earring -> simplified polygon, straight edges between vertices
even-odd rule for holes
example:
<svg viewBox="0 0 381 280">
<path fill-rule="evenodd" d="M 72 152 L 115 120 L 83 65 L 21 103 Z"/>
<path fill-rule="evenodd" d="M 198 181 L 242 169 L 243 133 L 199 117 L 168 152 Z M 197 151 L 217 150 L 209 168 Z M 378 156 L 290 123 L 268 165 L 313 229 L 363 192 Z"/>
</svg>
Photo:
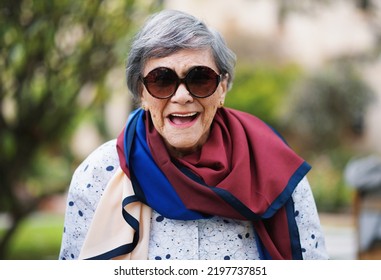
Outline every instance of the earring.
<svg viewBox="0 0 381 280">
<path fill-rule="evenodd" d="M 145 112 L 147 110 L 145 106 L 145 105 L 142 104 L 141 106 L 141 110 L 142 108 Z"/>
<path fill-rule="evenodd" d="M 224 106 L 224 102 L 221 100 L 219 104 L 220 106 L 220 108 Z"/>
</svg>

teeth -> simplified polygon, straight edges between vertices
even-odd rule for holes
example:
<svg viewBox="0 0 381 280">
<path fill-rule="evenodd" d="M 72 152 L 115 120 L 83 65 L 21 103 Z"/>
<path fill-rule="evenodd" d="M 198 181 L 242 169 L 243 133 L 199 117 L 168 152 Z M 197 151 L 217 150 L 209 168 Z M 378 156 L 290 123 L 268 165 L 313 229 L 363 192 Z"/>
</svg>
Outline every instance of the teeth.
<svg viewBox="0 0 381 280">
<path fill-rule="evenodd" d="M 197 114 L 196 112 L 192 112 L 194 113 L 182 114 L 171 114 L 172 116 L 177 117 L 191 117 Z"/>
</svg>

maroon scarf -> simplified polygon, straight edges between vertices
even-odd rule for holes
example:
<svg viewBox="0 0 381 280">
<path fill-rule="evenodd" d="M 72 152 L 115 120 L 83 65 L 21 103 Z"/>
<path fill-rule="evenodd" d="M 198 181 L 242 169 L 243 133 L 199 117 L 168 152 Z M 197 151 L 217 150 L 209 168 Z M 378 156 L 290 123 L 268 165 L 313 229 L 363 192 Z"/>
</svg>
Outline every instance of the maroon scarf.
<svg viewBox="0 0 381 280">
<path fill-rule="evenodd" d="M 171 158 L 161 137 L 153 126 L 149 113 L 145 114 L 146 141 L 153 159 L 172 186 L 174 191 L 188 210 L 197 212 L 207 215 L 214 215 L 236 219 L 253 221 L 260 254 L 263 259 L 298 259 L 302 257 L 298 230 L 295 221 L 293 203 L 291 195 L 297 185 L 310 169 L 309 165 L 292 151 L 286 143 L 267 125 L 257 118 L 249 114 L 230 109 L 222 108 L 217 111 L 208 140 L 198 152 L 179 159 Z M 126 160 L 125 141 L 125 132 L 118 137 L 118 149 L 122 167 L 127 175 L 130 176 L 126 162 L 140 158 Z M 142 192 L 147 193 L 153 188 L 160 193 L 160 188 L 153 184 L 149 186 L 142 186 Z M 155 209 L 148 200 L 147 204 Z"/>
</svg>

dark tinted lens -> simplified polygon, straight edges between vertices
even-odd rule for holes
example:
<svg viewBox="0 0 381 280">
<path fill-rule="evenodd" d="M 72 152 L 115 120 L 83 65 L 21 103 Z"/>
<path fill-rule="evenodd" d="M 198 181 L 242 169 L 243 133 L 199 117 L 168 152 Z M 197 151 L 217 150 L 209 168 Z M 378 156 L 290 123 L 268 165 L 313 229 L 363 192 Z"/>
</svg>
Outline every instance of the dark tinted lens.
<svg viewBox="0 0 381 280">
<path fill-rule="evenodd" d="M 175 72 L 168 68 L 160 67 L 162 68 L 157 68 L 148 73 L 147 75 L 143 80 L 146 87 L 149 93 L 155 97 L 160 98 L 166 98 L 172 95 L 177 88 L 178 78 Z"/>
<path fill-rule="evenodd" d="M 219 75 L 214 72 L 211 68 L 203 66 L 198 66 L 189 71 L 186 77 L 186 81 L 189 91 L 194 95 L 198 97 L 205 97 L 209 96 L 214 93 L 218 85 L 219 81 Z"/>
</svg>

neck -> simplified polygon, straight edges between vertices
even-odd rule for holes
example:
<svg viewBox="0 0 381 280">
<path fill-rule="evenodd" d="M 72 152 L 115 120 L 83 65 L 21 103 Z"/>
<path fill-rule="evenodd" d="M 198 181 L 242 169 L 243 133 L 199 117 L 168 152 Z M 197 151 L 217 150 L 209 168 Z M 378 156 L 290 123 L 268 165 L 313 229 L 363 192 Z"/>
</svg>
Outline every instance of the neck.
<svg viewBox="0 0 381 280">
<path fill-rule="evenodd" d="M 177 148 L 172 146 L 168 143 L 166 143 L 167 150 L 171 157 L 176 158 L 182 158 L 190 154 L 196 153 L 197 152 L 201 149 L 202 145 L 198 145 L 190 148 Z"/>
</svg>

